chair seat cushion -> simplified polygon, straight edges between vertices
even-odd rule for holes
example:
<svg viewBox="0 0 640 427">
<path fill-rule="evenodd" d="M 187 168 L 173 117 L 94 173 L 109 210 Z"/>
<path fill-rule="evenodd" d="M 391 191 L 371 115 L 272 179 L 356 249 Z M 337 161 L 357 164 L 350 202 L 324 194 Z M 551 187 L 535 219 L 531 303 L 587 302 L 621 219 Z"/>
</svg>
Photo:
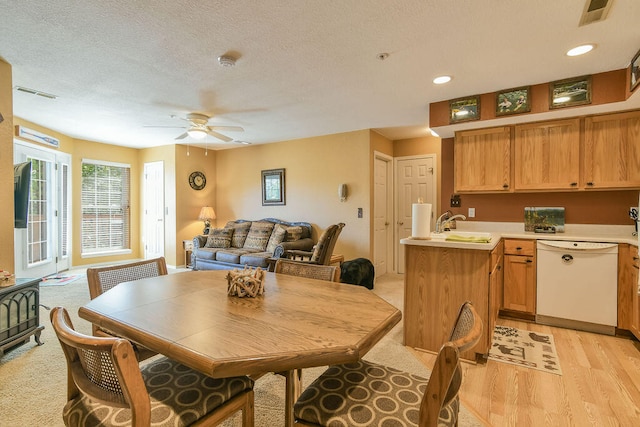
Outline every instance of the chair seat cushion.
<svg viewBox="0 0 640 427">
<path fill-rule="evenodd" d="M 234 397 L 253 388 L 253 380 L 247 377 L 235 377 L 223 379 L 214 379 L 167 358 L 161 358 L 148 364 L 141 369 L 142 375 L 151 399 L 151 423 L 155 426 L 187 426 L 206 415 Z M 79 397 L 67 403 L 63 411 L 63 419 L 66 426 L 115 426 L 130 425 L 131 413 L 129 409 L 110 406 L 92 401 L 81 393 Z"/>
<path fill-rule="evenodd" d="M 356 363 L 331 366 L 305 390 L 294 405 L 294 417 L 298 420 L 323 426 L 384 426 L 388 425 L 417 426 L 421 401 L 428 382 L 425 378 L 389 367 L 362 360 Z M 458 401 L 457 397 L 449 405 L 440 412 L 439 425 L 444 426 L 456 425 Z"/>
</svg>

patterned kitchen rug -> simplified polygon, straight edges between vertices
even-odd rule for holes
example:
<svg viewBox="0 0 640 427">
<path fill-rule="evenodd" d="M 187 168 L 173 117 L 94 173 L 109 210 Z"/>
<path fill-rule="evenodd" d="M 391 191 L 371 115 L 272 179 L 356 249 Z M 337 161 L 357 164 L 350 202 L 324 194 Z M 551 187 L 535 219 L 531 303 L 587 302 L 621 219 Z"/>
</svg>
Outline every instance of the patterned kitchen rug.
<svg viewBox="0 0 640 427">
<path fill-rule="evenodd" d="M 552 335 L 529 331 L 521 330 L 516 328 L 501 326 L 495 326 L 492 343 L 488 359 L 535 369 L 551 373 L 558 375 L 562 375 L 562 373 L 555 346 L 554 340 Z"/>
<path fill-rule="evenodd" d="M 83 276 L 79 275 L 56 275 L 58 274 L 49 276 L 43 278 L 40 283 L 40 286 L 62 286 L 77 280 Z"/>
</svg>

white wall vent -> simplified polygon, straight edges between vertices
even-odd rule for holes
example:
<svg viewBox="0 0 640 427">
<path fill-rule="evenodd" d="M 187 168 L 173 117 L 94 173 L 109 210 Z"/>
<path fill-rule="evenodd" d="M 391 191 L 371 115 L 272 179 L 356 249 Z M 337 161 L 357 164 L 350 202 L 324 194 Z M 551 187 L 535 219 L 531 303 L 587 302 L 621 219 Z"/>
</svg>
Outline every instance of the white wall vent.
<svg viewBox="0 0 640 427">
<path fill-rule="evenodd" d="M 580 19 L 579 26 L 583 26 L 606 19 L 610 10 L 614 0 L 586 0 L 585 7 Z"/>
<path fill-rule="evenodd" d="M 15 86 L 15 90 L 22 92 L 27 93 L 34 95 L 40 96 L 51 99 L 55 99 L 58 97 L 55 95 L 36 90 L 20 86 Z"/>
</svg>

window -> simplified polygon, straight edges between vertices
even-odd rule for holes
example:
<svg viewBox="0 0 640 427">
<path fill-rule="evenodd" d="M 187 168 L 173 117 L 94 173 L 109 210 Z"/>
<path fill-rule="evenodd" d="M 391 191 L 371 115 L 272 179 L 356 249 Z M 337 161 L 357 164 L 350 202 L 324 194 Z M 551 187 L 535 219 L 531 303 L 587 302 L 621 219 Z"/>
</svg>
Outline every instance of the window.
<svg viewBox="0 0 640 427">
<path fill-rule="evenodd" d="M 81 192 L 82 216 L 81 232 L 82 238 L 82 255 L 103 255 L 109 253 L 116 253 L 129 252 L 130 246 L 130 169 L 129 165 L 102 162 L 83 159 L 82 168 L 82 188 Z"/>
</svg>

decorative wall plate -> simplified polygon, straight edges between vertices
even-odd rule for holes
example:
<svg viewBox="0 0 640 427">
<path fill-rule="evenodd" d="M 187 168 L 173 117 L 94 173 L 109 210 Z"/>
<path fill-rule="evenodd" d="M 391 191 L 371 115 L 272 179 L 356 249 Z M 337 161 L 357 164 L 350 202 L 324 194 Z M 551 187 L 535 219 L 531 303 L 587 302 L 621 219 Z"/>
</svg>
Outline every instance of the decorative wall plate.
<svg viewBox="0 0 640 427">
<path fill-rule="evenodd" d="M 194 171 L 196 172 L 192 172 L 189 176 L 189 183 L 191 187 L 195 190 L 201 190 L 205 187 L 206 183 L 206 178 L 205 176 L 202 172 L 198 171 Z"/>
</svg>

